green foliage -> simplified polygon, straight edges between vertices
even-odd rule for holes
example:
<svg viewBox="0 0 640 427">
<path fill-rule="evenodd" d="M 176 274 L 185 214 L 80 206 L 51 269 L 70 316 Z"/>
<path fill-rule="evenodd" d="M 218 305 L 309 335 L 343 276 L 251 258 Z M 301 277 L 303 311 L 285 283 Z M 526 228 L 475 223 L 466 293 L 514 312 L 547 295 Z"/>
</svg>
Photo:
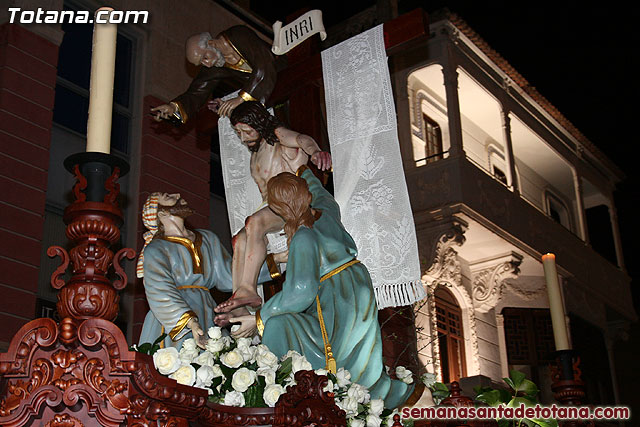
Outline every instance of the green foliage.
<svg viewBox="0 0 640 427">
<path fill-rule="evenodd" d="M 450 392 L 448 388 L 444 383 L 439 382 L 435 382 L 428 387 L 431 391 L 433 400 L 436 405 L 439 405 L 441 401 L 450 396 Z"/>
<path fill-rule="evenodd" d="M 506 384 L 510 387 L 509 391 L 502 389 L 495 389 L 488 387 L 477 387 L 473 390 L 477 393 L 476 400 L 484 403 L 490 406 L 495 407 L 502 405 L 513 408 L 517 408 L 523 405 L 526 407 L 530 407 L 538 403 L 538 397 L 539 389 L 533 382 L 527 379 L 524 373 L 512 369 L 508 378 L 503 378 Z M 553 419 L 544 420 L 523 418 L 518 420 L 506 419 L 497 419 L 499 427 L 519 427 L 523 426 L 532 427 L 558 427 L 557 420 Z"/>
<path fill-rule="evenodd" d="M 146 354 L 153 355 L 156 351 L 160 349 L 160 344 L 163 342 L 167 335 L 168 334 L 164 333 L 158 337 L 153 343 L 144 343 L 138 346 L 134 345 L 130 346 L 129 349 L 131 351 L 135 351 Z"/>
</svg>

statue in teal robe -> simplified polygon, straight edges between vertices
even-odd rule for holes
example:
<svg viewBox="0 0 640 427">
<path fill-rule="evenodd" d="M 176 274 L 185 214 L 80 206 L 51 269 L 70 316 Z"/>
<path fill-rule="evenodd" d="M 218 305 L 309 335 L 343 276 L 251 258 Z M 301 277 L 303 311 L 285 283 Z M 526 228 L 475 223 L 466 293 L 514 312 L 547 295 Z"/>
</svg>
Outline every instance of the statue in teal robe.
<svg viewBox="0 0 640 427">
<path fill-rule="evenodd" d="M 286 278 L 282 290 L 266 302 L 260 310 L 258 316 L 264 328 L 262 340 L 272 352 L 281 357 L 292 349 L 304 355 L 315 369 L 325 368 L 325 354 L 316 301 L 318 295 L 327 334 L 338 368 L 342 367 L 350 371 L 352 381 L 368 388 L 372 398 L 382 398 L 385 402 L 385 407 L 394 408 L 404 403 L 413 391 L 414 386 L 390 378 L 383 368 L 382 345 L 377 306 L 369 272 L 362 263 L 355 263 L 336 273 L 337 269 L 355 259 L 357 255 L 356 245 L 341 223 L 339 207 L 332 195 L 325 190 L 318 179 L 307 169 L 300 175 L 306 180 L 312 196 L 311 208 L 322 212 L 311 228 L 302 225 L 290 240 Z"/>
<path fill-rule="evenodd" d="M 231 267 L 231 257 L 214 233 L 208 230 L 196 230 L 196 238 L 193 243 L 190 239 L 169 236 L 152 240 L 144 251 L 144 287 L 150 310 L 145 319 L 139 343 L 153 342 L 163 333 L 168 333 L 162 345 L 166 347 L 172 346 L 180 349 L 183 341 L 193 336 L 190 329 L 186 327 L 188 320 L 195 316 L 205 332 L 214 325 L 215 314 L 213 310 L 216 304 L 209 290 L 215 288 L 228 293 L 232 290 Z M 267 268 L 262 268 L 259 283 L 270 279 Z"/>
</svg>

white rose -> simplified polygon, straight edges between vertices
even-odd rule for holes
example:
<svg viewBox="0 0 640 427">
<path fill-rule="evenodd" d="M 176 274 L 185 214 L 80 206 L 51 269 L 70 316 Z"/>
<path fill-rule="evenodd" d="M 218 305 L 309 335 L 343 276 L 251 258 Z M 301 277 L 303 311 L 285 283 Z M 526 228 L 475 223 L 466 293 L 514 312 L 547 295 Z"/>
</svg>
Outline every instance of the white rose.
<svg viewBox="0 0 640 427">
<path fill-rule="evenodd" d="M 332 381 L 333 380 L 329 380 L 328 379 L 327 384 L 323 389 L 323 392 L 333 392 L 334 390 L 334 385 Z"/>
<path fill-rule="evenodd" d="M 348 397 L 338 404 L 336 405 L 338 406 L 346 412 L 347 417 L 357 415 L 358 411 L 358 403 L 355 399 Z"/>
<path fill-rule="evenodd" d="M 225 341 L 221 339 L 208 339 L 205 345 L 205 349 L 209 352 L 214 353 L 218 353 L 224 349 L 225 345 Z"/>
<path fill-rule="evenodd" d="M 230 330 L 232 334 L 239 330 L 241 326 L 242 325 L 237 324 L 233 324 L 235 325 L 232 325 L 231 330 Z"/>
<path fill-rule="evenodd" d="M 196 372 L 194 367 L 190 365 L 184 365 L 168 376 L 176 381 L 180 384 L 191 386 L 195 383 L 196 377 Z"/>
<path fill-rule="evenodd" d="M 369 413 L 379 416 L 380 416 L 384 409 L 384 402 L 383 400 L 378 398 L 379 399 L 372 399 L 370 402 L 370 406 Z"/>
<path fill-rule="evenodd" d="M 249 347 L 251 344 L 251 340 L 250 338 L 242 337 L 236 339 L 236 343 L 237 347 Z"/>
<path fill-rule="evenodd" d="M 300 355 L 301 356 L 294 356 L 292 360 L 292 373 L 296 374 L 295 373 L 302 370 L 312 370 L 312 365 L 308 362 L 304 356 Z"/>
<path fill-rule="evenodd" d="M 233 389 L 239 392 L 243 392 L 247 390 L 255 381 L 257 376 L 256 372 L 248 369 L 249 368 L 240 368 L 233 374 L 232 381 L 232 385 Z"/>
<path fill-rule="evenodd" d="M 197 345 L 194 339 L 193 338 L 189 338 L 185 340 L 184 341 L 182 345 L 182 349 L 193 350 L 197 349 Z"/>
<path fill-rule="evenodd" d="M 263 398 L 266 404 L 270 407 L 274 407 L 277 402 L 279 398 L 285 391 L 284 387 L 278 384 L 271 384 L 266 386 L 263 394 Z"/>
<path fill-rule="evenodd" d="M 265 346 L 262 345 L 257 347 L 257 351 L 255 357 L 257 363 L 260 368 L 269 367 L 276 367 L 278 363 L 278 358 L 275 354 L 268 350 L 269 349 Z"/>
<path fill-rule="evenodd" d="M 291 357 L 297 356 L 301 356 L 300 353 L 299 353 L 294 350 L 290 350 L 280 359 L 283 361 Z"/>
<path fill-rule="evenodd" d="M 230 352 L 225 353 L 220 356 L 220 361 L 226 366 L 232 368 L 237 368 L 243 364 L 244 359 L 241 353 L 235 350 L 228 351 Z"/>
<path fill-rule="evenodd" d="M 276 370 L 273 368 L 269 367 L 265 367 L 263 368 L 258 368 L 256 372 L 258 376 L 259 375 L 263 376 L 265 379 L 265 384 L 267 385 L 274 384 L 275 382 L 276 374 Z"/>
<path fill-rule="evenodd" d="M 207 365 L 202 365 L 196 372 L 197 379 L 197 383 L 205 387 L 209 387 L 211 384 L 214 377 L 214 371 L 212 367 Z"/>
<path fill-rule="evenodd" d="M 160 349 L 155 352 L 153 356 L 154 365 L 160 374 L 164 375 L 168 375 L 173 373 L 181 366 L 181 362 L 179 356 L 178 350 L 173 347 L 167 347 L 169 348 Z"/>
<path fill-rule="evenodd" d="M 411 371 L 402 366 L 398 366 L 397 368 L 396 366 L 396 376 L 401 380 L 407 384 L 409 384 L 413 383 L 413 379 Z"/>
<path fill-rule="evenodd" d="M 341 367 L 337 370 L 336 376 L 337 382 L 339 387 L 344 387 L 348 386 L 351 382 L 350 380 L 351 376 L 350 372 Z"/>
<path fill-rule="evenodd" d="M 192 362 L 202 366 L 207 366 L 212 367 L 215 363 L 215 359 L 214 355 L 210 352 L 209 351 L 205 351 L 202 353 L 192 361 Z"/>
<path fill-rule="evenodd" d="M 220 338 L 220 342 L 221 340 L 225 349 L 230 347 L 233 341 L 233 339 L 229 336 L 222 336 L 224 337 Z"/>
<path fill-rule="evenodd" d="M 353 382 L 347 392 L 347 396 L 354 399 L 359 403 L 367 404 L 369 400 L 370 396 L 368 390 L 359 384 Z"/>
<path fill-rule="evenodd" d="M 376 415 L 372 414 L 368 414 L 366 418 L 366 426 L 369 427 L 378 427 L 380 426 L 382 421 L 380 417 Z"/>
<path fill-rule="evenodd" d="M 430 387 L 437 381 L 437 377 L 435 373 L 430 373 L 428 372 L 423 374 L 420 378 L 423 383 L 426 387 Z"/>
<path fill-rule="evenodd" d="M 213 374 L 213 378 L 222 377 L 224 378 L 224 375 L 219 365 L 217 364 L 216 364 L 212 366 Z"/>
<path fill-rule="evenodd" d="M 221 338 L 222 336 L 222 331 L 220 327 L 215 326 L 208 328 L 208 334 L 209 338 L 217 340 Z"/>
<path fill-rule="evenodd" d="M 325 369 L 316 369 L 314 372 L 319 376 L 326 376 L 328 373 L 329 372 Z"/>
<path fill-rule="evenodd" d="M 251 363 L 255 361 L 255 357 L 257 348 L 254 346 L 248 346 L 242 345 L 244 346 L 238 346 L 235 350 L 242 354 L 244 361 L 247 362 Z"/>
<path fill-rule="evenodd" d="M 189 364 L 197 357 L 199 353 L 199 349 L 193 349 L 193 350 L 182 348 L 179 353 L 179 357 L 183 365 L 184 364 Z"/>
<path fill-rule="evenodd" d="M 225 394 L 224 401 L 224 405 L 228 406 L 232 406 L 241 407 L 245 405 L 245 400 L 243 394 L 237 391 L 229 391 Z"/>
<path fill-rule="evenodd" d="M 351 427 L 365 427 L 365 423 L 363 420 L 359 419 L 351 419 L 349 425 Z"/>
</svg>

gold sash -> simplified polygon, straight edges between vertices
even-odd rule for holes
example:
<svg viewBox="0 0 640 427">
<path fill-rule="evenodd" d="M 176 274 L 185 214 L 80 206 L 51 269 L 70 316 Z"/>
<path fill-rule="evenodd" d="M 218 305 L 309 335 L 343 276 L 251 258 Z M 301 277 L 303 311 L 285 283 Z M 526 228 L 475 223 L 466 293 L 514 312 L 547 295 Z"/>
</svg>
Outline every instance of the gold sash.
<svg viewBox="0 0 640 427">
<path fill-rule="evenodd" d="M 337 368 L 335 358 L 334 358 L 331 345 L 329 341 L 318 295 L 316 295 L 317 310 L 320 327 L 323 340 L 326 364 L 326 370 L 334 374 L 337 372 Z M 358 259 L 353 259 L 342 265 L 327 273 L 320 278 L 321 283 L 346 269 L 351 266 L 360 262 Z"/>
</svg>

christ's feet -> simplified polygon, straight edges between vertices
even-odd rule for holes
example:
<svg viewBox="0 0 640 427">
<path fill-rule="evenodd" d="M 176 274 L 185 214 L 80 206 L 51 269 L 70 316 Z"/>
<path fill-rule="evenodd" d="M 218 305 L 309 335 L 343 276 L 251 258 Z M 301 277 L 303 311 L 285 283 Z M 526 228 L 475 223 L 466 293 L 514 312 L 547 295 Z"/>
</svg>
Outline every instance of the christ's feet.
<svg viewBox="0 0 640 427">
<path fill-rule="evenodd" d="M 255 293 L 251 294 L 246 294 L 240 295 L 237 290 L 228 300 L 223 302 L 213 309 L 217 313 L 227 313 L 232 310 L 242 307 L 249 305 L 253 308 L 259 307 L 262 303 L 262 299 Z"/>
<path fill-rule="evenodd" d="M 214 319 L 215 324 L 220 327 L 227 327 L 230 323 L 229 319 L 231 318 L 238 317 L 250 314 L 248 310 L 244 307 L 239 307 L 230 312 L 226 312 L 216 315 Z"/>
</svg>

